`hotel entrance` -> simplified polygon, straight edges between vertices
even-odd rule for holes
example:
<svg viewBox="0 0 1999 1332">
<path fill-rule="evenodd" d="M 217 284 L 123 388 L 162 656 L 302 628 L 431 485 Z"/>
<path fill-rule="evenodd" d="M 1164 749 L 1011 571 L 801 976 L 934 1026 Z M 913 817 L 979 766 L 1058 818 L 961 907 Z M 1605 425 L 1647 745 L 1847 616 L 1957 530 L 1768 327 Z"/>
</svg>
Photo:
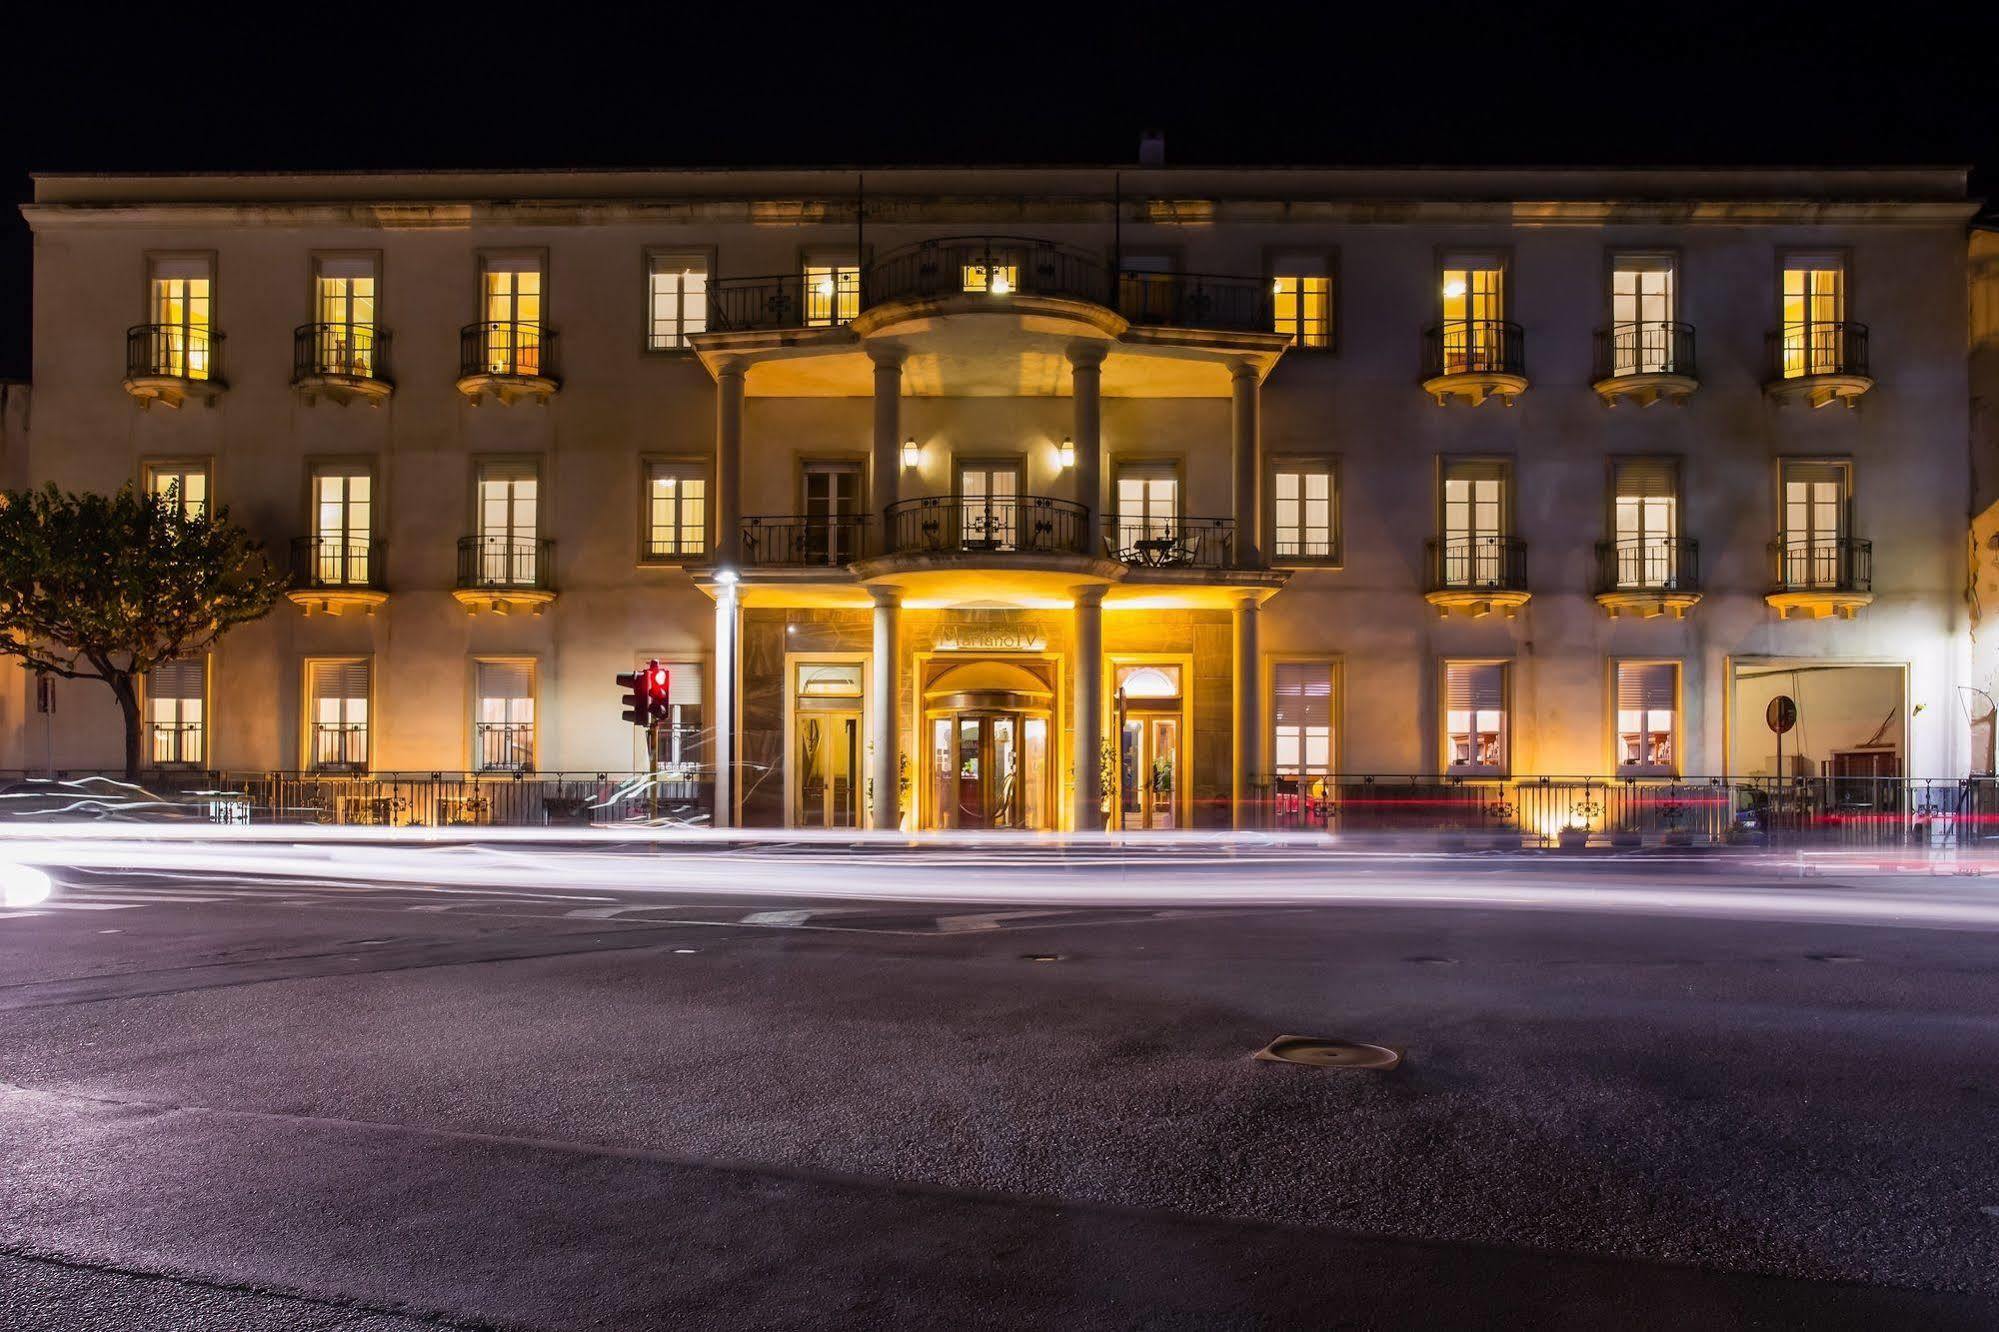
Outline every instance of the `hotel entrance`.
<svg viewBox="0 0 1999 1332">
<path fill-rule="evenodd" d="M 1184 709 L 1181 664 L 1163 662 L 1119 665 L 1115 668 L 1113 697 L 1118 739 L 1117 804 L 1118 826 L 1126 830 L 1176 828 L 1182 826 L 1181 803 Z"/>
<path fill-rule="evenodd" d="M 862 724 L 862 668 L 858 662 L 801 662 L 794 665 L 793 733 L 794 741 L 792 826 L 803 828 L 853 828 L 860 827 L 863 759 Z"/>
<path fill-rule="evenodd" d="M 936 828 L 1036 830 L 1052 827 L 1052 686 L 1037 670 L 1044 663 L 983 660 L 945 665 L 923 691 L 926 756 L 925 826 Z"/>
</svg>

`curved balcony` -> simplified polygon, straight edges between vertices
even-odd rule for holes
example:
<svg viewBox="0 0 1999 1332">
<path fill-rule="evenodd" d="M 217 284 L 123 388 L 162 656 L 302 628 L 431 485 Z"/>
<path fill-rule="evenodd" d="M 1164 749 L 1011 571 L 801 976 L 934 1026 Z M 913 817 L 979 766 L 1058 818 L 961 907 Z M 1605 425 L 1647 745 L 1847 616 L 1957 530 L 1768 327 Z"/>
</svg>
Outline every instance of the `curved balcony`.
<svg viewBox="0 0 1999 1332">
<path fill-rule="evenodd" d="M 145 407 L 156 402 L 174 409 L 191 400 L 210 403 L 226 387 L 219 374 L 219 345 L 223 336 L 206 328 L 182 324 L 142 324 L 128 329 L 126 371 L 122 387 Z"/>
<path fill-rule="evenodd" d="M 1646 407 L 1662 400 L 1682 403 L 1698 386 L 1694 352 L 1694 330 L 1690 324 L 1673 321 L 1637 321 L 1616 324 L 1596 332 L 1593 387 L 1609 406 L 1628 399 Z"/>
<path fill-rule="evenodd" d="M 297 538 L 291 544 L 289 599 L 309 615 L 316 612 L 337 616 L 350 609 L 371 615 L 387 600 L 382 542 L 370 539 L 313 536 Z"/>
<path fill-rule="evenodd" d="M 1788 324 L 1768 335 L 1771 378 L 1765 383 L 1766 393 L 1780 403 L 1802 401 L 1815 408 L 1838 402 L 1850 407 L 1875 384 L 1869 373 L 1867 325 L 1848 321 L 1811 321 Z"/>
<path fill-rule="evenodd" d="M 1778 611 L 1780 619 L 1788 619 L 1799 613 L 1814 620 L 1836 616 L 1850 620 L 1874 599 L 1871 589 L 1871 541 L 1846 537 L 1783 534 L 1770 545 L 1772 589 L 1766 596 L 1766 603 Z"/>
<path fill-rule="evenodd" d="M 863 280 L 863 301 L 866 306 L 964 296 L 1038 296 L 1108 305 L 1108 280 L 1105 265 L 1094 255 L 1044 240 L 1005 236 L 969 236 L 932 239 L 888 252 L 869 265 Z"/>
<path fill-rule="evenodd" d="M 932 496 L 900 501 L 886 510 L 884 555 L 963 554 L 986 556 L 1050 555 L 1089 555 L 1088 508 L 1073 501 L 1034 496 L 977 499 L 952 496 Z"/>
<path fill-rule="evenodd" d="M 457 579 L 453 595 L 471 614 L 485 608 L 501 614 L 525 611 L 538 615 L 557 597 L 551 581 L 554 563 L 552 541 L 501 534 L 488 534 L 463 537 L 458 543 Z"/>
<path fill-rule="evenodd" d="M 1105 549 L 1110 558 L 1134 568 L 1162 568 L 1223 569 L 1235 567 L 1235 530 L 1233 518 L 1176 518 L 1141 520 L 1108 520 L 1104 525 Z"/>
<path fill-rule="evenodd" d="M 1141 326 L 1271 332 L 1275 330 L 1271 283 L 1267 279 L 1183 273 L 1123 273 L 1119 274 L 1117 310 L 1131 324 Z"/>
<path fill-rule="evenodd" d="M 1627 614 L 1649 619 L 1665 615 L 1681 619 L 1700 600 L 1697 542 L 1678 538 L 1629 538 L 1597 544 L 1596 600 L 1613 619 Z"/>
<path fill-rule="evenodd" d="M 1503 536 L 1460 536 L 1426 542 L 1427 570 L 1426 599 L 1446 618 L 1455 611 L 1479 619 L 1497 610 L 1510 618 L 1531 598 L 1527 585 L 1525 541 Z"/>
<path fill-rule="evenodd" d="M 460 373 L 455 387 L 476 405 L 489 396 L 505 405 L 526 399 L 544 403 L 560 388 L 557 333 L 536 322 L 508 321 L 484 321 L 465 326 L 460 333 Z"/>
<path fill-rule="evenodd" d="M 310 323 L 294 329 L 294 359 L 292 384 L 309 404 L 321 397 L 343 404 L 356 400 L 378 405 L 394 391 L 386 370 L 390 335 L 370 324 L 344 323 Z"/>
<path fill-rule="evenodd" d="M 748 516 L 742 519 L 739 530 L 742 563 L 748 568 L 841 569 L 868 554 L 871 521 L 865 514 L 834 515 L 776 515 Z"/>
<path fill-rule="evenodd" d="M 1519 325 L 1502 320 L 1451 320 L 1424 330 L 1423 389 L 1441 405 L 1457 399 L 1476 406 L 1495 396 L 1508 406 L 1529 386 L 1524 364 L 1524 334 Z"/>
</svg>

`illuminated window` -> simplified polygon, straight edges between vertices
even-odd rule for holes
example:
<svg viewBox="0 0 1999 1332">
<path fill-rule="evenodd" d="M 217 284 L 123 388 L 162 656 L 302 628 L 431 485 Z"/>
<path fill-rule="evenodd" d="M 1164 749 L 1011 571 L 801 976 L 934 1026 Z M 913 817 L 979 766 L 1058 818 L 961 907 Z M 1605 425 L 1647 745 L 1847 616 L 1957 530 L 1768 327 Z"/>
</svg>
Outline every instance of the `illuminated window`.
<svg viewBox="0 0 1999 1332">
<path fill-rule="evenodd" d="M 480 660 L 475 663 L 476 690 L 475 747 L 474 759 L 477 770 L 532 770 L 535 756 L 535 675 L 533 662 L 513 660 L 501 661 Z"/>
<path fill-rule="evenodd" d="M 318 367 L 329 373 L 348 374 L 362 378 L 373 377 L 376 362 L 377 278 L 375 259 L 369 257 L 323 257 L 317 261 L 315 304 L 315 351 Z"/>
<path fill-rule="evenodd" d="M 707 326 L 707 262 L 703 256 L 655 255 L 649 259 L 649 304 L 648 347 L 654 351 L 688 347 L 688 335 L 704 332 Z"/>
<path fill-rule="evenodd" d="M 1842 368 L 1841 341 L 1845 311 L 1845 274 L 1843 262 L 1834 257 L 1799 257 L 1786 261 L 1782 276 L 1781 371 L 1786 378 L 1839 372 Z"/>
<path fill-rule="evenodd" d="M 1180 492 L 1177 466 L 1170 461 L 1120 464 L 1115 485 L 1117 509 L 1115 547 L 1121 558 L 1139 557 L 1144 562 L 1164 562 L 1158 557 L 1170 553 L 1180 538 Z"/>
<path fill-rule="evenodd" d="M 857 263 L 832 261 L 807 262 L 804 269 L 804 287 L 805 321 L 808 326 L 828 326 L 848 323 L 858 315 L 860 302 L 860 269 Z"/>
<path fill-rule="evenodd" d="M 156 258 L 151 265 L 149 300 L 151 335 L 148 367 L 153 373 L 197 380 L 210 379 L 213 370 L 212 277 L 209 260 L 200 257 Z"/>
<path fill-rule="evenodd" d="M 145 486 L 149 494 L 163 498 L 176 505 L 182 514 L 189 517 L 201 517 L 207 514 L 209 495 L 209 468 L 204 462 L 163 462 L 148 465 L 145 470 Z"/>
<path fill-rule="evenodd" d="M 1675 319 L 1675 275 L 1672 257 L 1660 255 L 1617 255 L 1612 264 L 1612 370 L 1616 374 L 1664 373 L 1675 368 L 1672 323 Z"/>
<path fill-rule="evenodd" d="M 1283 256 L 1272 263 L 1272 306 L 1274 331 L 1290 336 L 1296 347 L 1323 348 L 1331 345 L 1331 281 L 1324 258 Z"/>
<path fill-rule="evenodd" d="M 484 346 L 487 374 L 539 376 L 542 365 L 543 293 L 544 277 L 538 257 L 487 257 L 482 276 L 482 310 L 485 323 Z"/>
<path fill-rule="evenodd" d="M 200 764 L 204 761 L 206 657 L 198 657 L 163 663 L 145 675 L 143 683 L 148 751 L 151 763 L 162 766 Z"/>
<path fill-rule="evenodd" d="M 1336 465 L 1330 460 L 1287 460 L 1276 465 L 1270 477 L 1272 557 L 1279 560 L 1330 561 L 1338 559 Z"/>
<path fill-rule="evenodd" d="M 535 586 L 541 574 L 538 534 L 539 485 L 537 464 L 530 460 L 482 462 L 478 470 L 477 487 L 479 582 L 483 585 Z"/>
<path fill-rule="evenodd" d="M 1617 704 L 1618 764 L 1621 771 L 1663 775 L 1674 773 L 1677 763 L 1678 663 L 1668 662 L 1633 663 L 1616 663 L 1615 686 Z"/>
<path fill-rule="evenodd" d="M 1445 465 L 1443 477 L 1440 585 L 1447 587 L 1497 586 L 1510 572 L 1508 470 L 1503 462 L 1478 460 L 1449 460 Z"/>
<path fill-rule="evenodd" d="M 1677 468 L 1671 459 L 1633 458 L 1615 460 L 1613 473 L 1614 575 L 1616 588 L 1670 588 L 1679 584 Z"/>
<path fill-rule="evenodd" d="M 315 467 L 312 478 L 313 501 L 314 577 L 320 586 L 368 586 L 372 553 L 372 475 L 365 465 L 341 464 Z"/>
<path fill-rule="evenodd" d="M 1330 774 L 1333 767 L 1334 664 L 1329 661 L 1275 662 L 1272 667 L 1272 771 L 1280 778 Z"/>
<path fill-rule="evenodd" d="M 1447 259 L 1441 275 L 1442 369 L 1445 374 L 1490 371 L 1504 368 L 1506 347 L 1504 333 L 1504 268 L 1496 257 L 1457 256 Z"/>
<path fill-rule="evenodd" d="M 1120 665 L 1114 669 L 1114 693 L 1128 699 L 1169 699 L 1181 697 L 1181 667 L 1175 663 Z"/>
<path fill-rule="evenodd" d="M 995 295 L 1007 295 L 1019 290 L 1019 267 L 1017 262 L 1002 262 L 997 259 L 961 265 L 961 289 L 967 293 L 989 293 Z"/>
<path fill-rule="evenodd" d="M 648 464 L 646 555 L 652 559 L 670 559 L 703 554 L 706 549 L 706 474 L 694 464 L 655 462 Z"/>
<path fill-rule="evenodd" d="M 1783 465 L 1784 528 L 1780 540 L 1780 578 L 1785 587 L 1805 589 L 1841 587 L 1848 572 L 1847 546 L 1851 476 L 1848 464 L 1838 462 L 1788 462 Z"/>
<path fill-rule="evenodd" d="M 309 660 L 306 664 L 307 720 L 307 763 L 314 770 L 366 770 L 369 760 L 370 662 L 365 658 Z"/>
<path fill-rule="evenodd" d="M 1445 760 L 1449 772 L 1462 775 L 1504 775 L 1509 759 L 1507 700 L 1507 666 L 1503 663 L 1477 663 L 1449 662 L 1445 664 Z"/>
</svg>

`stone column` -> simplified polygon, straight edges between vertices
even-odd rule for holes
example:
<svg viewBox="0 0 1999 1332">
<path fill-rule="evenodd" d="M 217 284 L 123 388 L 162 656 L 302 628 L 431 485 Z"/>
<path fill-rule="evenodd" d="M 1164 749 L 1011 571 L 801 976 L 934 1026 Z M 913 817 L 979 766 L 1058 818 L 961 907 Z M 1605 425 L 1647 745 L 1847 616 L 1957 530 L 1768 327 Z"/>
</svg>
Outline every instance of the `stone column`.
<svg viewBox="0 0 1999 1332">
<path fill-rule="evenodd" d="M 1101 367 L 1106 348 L 1096 343 L 1072 343 L 1067 353 L 1072 374 L 1072 437 L 1076 456 L 1074 481 L 1076 500 L 1088 509 L 1084 552 L 1095 556 L 1103 550 L 1101 411 Z"/>
<path fill-rule="evenodd" d="M 716 541 L 715 562 L 719 567 L 733 569 L 739 565 L 741 554 L 741 479 L 746 366 L 739 360 L 723 361 L 716 370 L 717 396 L 715 483 Z"/>
<path fill-rule="evenodd" d="M 1262 462 L 1260 431 L 1260 376 L 1255 364 L 1238 361 L 1232 365 L 1233 399 L 1231 439 L 1233 514 L 1236 531 L 1234 549 L 1237 564 L 1252 567 L 1260 565 L 1262 513 L 1260 498 Z"/>
<path fill-rule="evenodd" d="M 897 714 L 899 691 L 899 588 L 873 588 L 873 645 L 869 705 L 870 762 L 868 767 L 872 796 L 868 826 L 879 831 L 894 831 L 900 827 L 900 753 Z"/>
<path fill-rule="evenodd" d="M 710 748 L 715 776 L 713 827 L 722 828 L 735 826 L 736 723 L 737 719 L 739 602 L 737 585 L 727 582 L 715 589 L 715 631 L 713 665 L 714 716 L 709 720 Z"/>
<path fill-rule="evenodd" d="M 1262 775 L 1261 684 L 1258 639 L 1259 604 L 1254 596 L 1241 596 L 1234 610 L 1234 677 L 1235 681 L 1234 768 L 1232 787 L 1233 827 L 1242 828 L 1252 824 L 1246 802 L 1253 796 L 1255 780 Z"/>
<path fill-rule="evenodd" d="M 1079 832 L 1103 828 L 1100 760 L 1103 732 L 1101 688 L 1103 660 L 1102 647 L 1102 603 L 1106 587 L 1094 584 L 1074 588 L 1074 671 L 1072 691 L 1075 792 L 1074 829 Z"/>
<path fill-rule="evenodd" d="M 903 352 L 897 346 L 869 347 L 869 355 L 874 364 L 874 423 L 872 461 L 872 510 L 885 523 L 884 511 L 900 499 L 901 451 L 902 436 L 900 410 Z"/>
</svg>

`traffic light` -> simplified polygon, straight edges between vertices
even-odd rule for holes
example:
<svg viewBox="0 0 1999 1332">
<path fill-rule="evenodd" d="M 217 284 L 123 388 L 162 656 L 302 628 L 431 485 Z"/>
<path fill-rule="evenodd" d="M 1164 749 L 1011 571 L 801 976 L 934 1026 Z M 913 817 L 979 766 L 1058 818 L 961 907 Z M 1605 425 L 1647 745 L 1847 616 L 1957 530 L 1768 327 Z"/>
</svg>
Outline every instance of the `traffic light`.
<svg viewBox="0 0 1999 1332">
<path fill-rule="evenodd" d="M 669 716 L 669 692 L 670 674 L 668 668 L 654 659 L 648 662 L 643 678 L 643 682 L 648 721 L 655 724 L 667 721 Z"/>
<path fill-rule="evenodd" d="M 621 701 L 624 709 L 622 719 L 627 722 L 641 727 L 649 725 L 649 707 L 644 681 L 649 678 L 649 671 L 642 673 L 620 673 L 615 678 L 617 685 L 625 691 Z"/>
</svg>

